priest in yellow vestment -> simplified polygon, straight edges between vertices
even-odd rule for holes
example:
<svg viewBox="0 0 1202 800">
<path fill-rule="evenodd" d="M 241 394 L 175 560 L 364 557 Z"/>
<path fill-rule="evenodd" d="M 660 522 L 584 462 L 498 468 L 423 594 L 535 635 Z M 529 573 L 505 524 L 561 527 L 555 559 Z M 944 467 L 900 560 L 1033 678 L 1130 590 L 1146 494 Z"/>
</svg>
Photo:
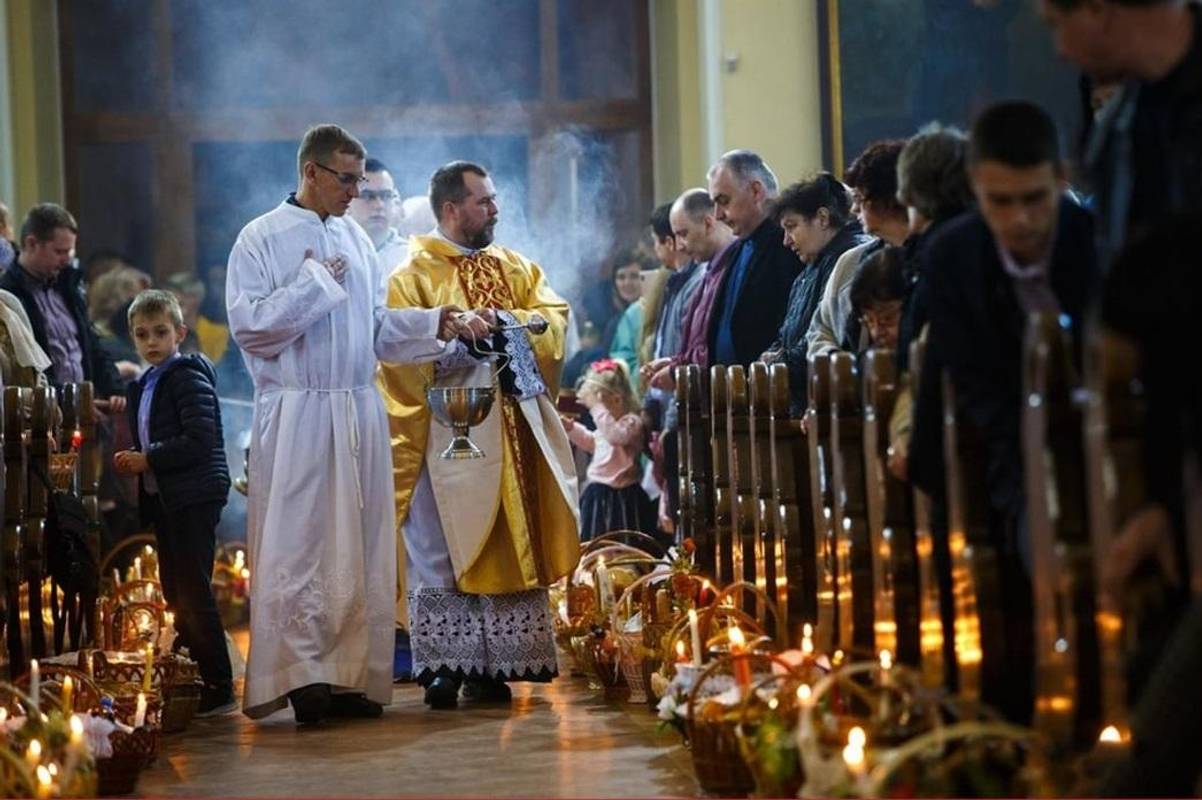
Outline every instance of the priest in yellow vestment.
<svg viewBox="0 0 1202 800">
<path fill-rule="evenodd" d="M 388 306 L 431 308 L 453 303 L 474 310 L 497 329 L 486 341 L 458 342 L 433 364 L 381 366 L 380 381 L 391 423 L 397 514 L 402 526 L 414 676 L 426 689 L 426 702 L 437 709 L 457 706 L 460 689 L 471 699 L 503 701 L 510 697 L 507 681 L 549 681 L 557 671 L 547 586 L 573 569 L 579 558 L 578 488 L 571 449 L 553 403 L 561 372 L 568 318 L 568 304 L 550 288 L 539 267 L 519 254 L 492 243 L 498 212 L 494 183 L 483 168 L 468 162 L 453 162 L 439 169 L 431 179 L 430 199 L 439 224 L 429 235 L 410 238 L 409 258 L 389 279 Z M 452 434 L 432 420 L 426 397 L 427 387 L 447 385 L 496 387 L 497 400 L 485 422 L 471 430 L 471 438 L 484 452 L 484 458 L 457 461 L 438 458 Z M 521 327 L 537 317 L 547 321 L 540 335 Z"/>
</svg>

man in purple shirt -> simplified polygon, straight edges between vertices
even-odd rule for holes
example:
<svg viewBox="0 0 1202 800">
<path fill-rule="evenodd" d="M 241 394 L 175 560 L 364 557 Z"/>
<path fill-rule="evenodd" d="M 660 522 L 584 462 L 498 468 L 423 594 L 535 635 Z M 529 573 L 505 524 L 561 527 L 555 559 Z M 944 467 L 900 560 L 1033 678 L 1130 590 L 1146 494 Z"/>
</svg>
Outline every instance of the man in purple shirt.
<svg viewBox="0 0 1202 800">
<path fill-rule="evenodd" d="M 87 316 L 80 271 L 71 267 L 78 229 L 73 216 L 59 205 L 44 203 L 33 207 L 25 218 L 20 233 L 20 251 L 0 276 L 0 287 L 18 297 L 29 317 L 35 338 L 51 360 L 48 376 L 55 387 L 86 380 L 92 381 L 98 398 L 97 407 L 104 411 L 121 412 L 126 405 L 115 366 L 98 346 L 97 337 Z"/>
</svg>

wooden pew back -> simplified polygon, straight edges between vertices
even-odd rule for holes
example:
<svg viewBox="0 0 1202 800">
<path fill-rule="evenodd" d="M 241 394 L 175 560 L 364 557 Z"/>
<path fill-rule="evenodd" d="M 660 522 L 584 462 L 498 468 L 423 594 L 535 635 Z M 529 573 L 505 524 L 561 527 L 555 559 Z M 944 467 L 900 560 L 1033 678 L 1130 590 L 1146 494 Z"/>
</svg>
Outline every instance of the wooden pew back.
<svg viewBox="0 0 1202 800">
<path fill-rule="evenodd" d="M 805 418 L 810 471 L 810 488 L 813 525 L 818 546 L 817 616 L 815 624 L 814 643 L 819 652 L 833 652 L 838 636 L 838 579 L 832 513 L 830 470 L 831 458 L 829 449 L 831 432 L 830 407 L 830 358 L 821 353 L 809 359 L 808 405 Z"/>
<path fill-rule="evenodd" d="M 868 537 L 863 448 L 863 427 L 859 373 L 852 353 L 839 352 L 832 355 L 830 361 L 832 483 L 833 517 L 837 555 L 838 604 L 840 643 L 845 649 L 857 648 L 862 651 L 874 652 L 873 614 L 874 610 L 872 558 Z"/>
</svg>

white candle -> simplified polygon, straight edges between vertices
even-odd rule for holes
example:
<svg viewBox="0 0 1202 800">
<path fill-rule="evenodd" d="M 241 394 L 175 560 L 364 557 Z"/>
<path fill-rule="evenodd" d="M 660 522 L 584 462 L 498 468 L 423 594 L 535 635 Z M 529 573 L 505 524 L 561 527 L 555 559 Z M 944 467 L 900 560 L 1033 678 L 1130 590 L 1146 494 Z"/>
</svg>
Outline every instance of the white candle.
<svg viewBox="0 0 1202 800">
<path fill-rule="evenodd" d="M 35 705 L 40 705 L 40 668 L 37 660 L 33 659 L 30 663 L 30 675 L 29 694 Z"/>
<path fill-rule="evenodd" d="M 805 623 L 803 627 L 803 635 L 801 645 L 802 653 L 806 656 L 812 656 L 814 651 L 813 638 L 812 640 L 813 629 L 811 623 Z"/>
<path fill-rule="evenodd" d="M 70 675 L 64 677 L 61 695 L 61 704 L 63 713 L 70 713 L 73 708 L 74 680 Z"/>
<path fill-rule="evenodd" d="M 26 761 L 32 766 L 40 763 L 42 751 L 42 746 L 40 740 L 34 738 L 29 744 L 26 753 Z"/>
<path fill-rule="evenodd" d="M 608 568 L 603 557 L 599 557 L 597 561 L 596 574 L 596 578 L 598 585 L 600 610 L 604 613 L 608 612 L 614 599 L 612 586 L 610 579 Z"/>
<path fill-rule="evenodd" d="M 882 649 L 879 654 L 880 670 L 880 680 L 882 691 L 882 699 L 879 708 L 879 717 L 881 721 L 887 720 L 891 713 L 891 687 L 892 683 L 891 672 L 893 661 L 891 652 L 887 649 Z"/>
<path fill-rule="evenodd" d="M 142 560 L 140 556 L 134 558 L 134 575 L 136 580 L 141 580 L 143 576 L 142 573 Z"/>
<path fill-rule="evenodd" d="M 692 662 L 694 667 L 700 667 L 702 663 L 702 648 L 700 632 L 697 613 L 695 609 L 689 609 L 688 614 L 692 651 Z"/>
<path fill-rule="evenodd" d="M 116 568 L 113 569 L 114 587 L 115 588 L 121 587 L 121 582 L 119 570 Z"/>
<path fill-rule="evenodd" d="M 144 693 L 139 692 L 137 698 L 137 704 L 134 722 L 134 727 L 139 728 L 144 726 L 147 709 L 147 700 Z"/>
<path fill-rule="evenodd" d="M 36 792 L 37 798 L 46 798 L 51 797 L 52 787 L 52 775 L 49 769 L 45 766 L 39 765 L 36 770 L 38 785 Z"/>
<path fill-rule="evenodd" d="M 89 678 L 95 679 L 94 668 L 94 655 L 89 651 L 85 656 L 85 662 L 87 674 Z"/>
</svg>

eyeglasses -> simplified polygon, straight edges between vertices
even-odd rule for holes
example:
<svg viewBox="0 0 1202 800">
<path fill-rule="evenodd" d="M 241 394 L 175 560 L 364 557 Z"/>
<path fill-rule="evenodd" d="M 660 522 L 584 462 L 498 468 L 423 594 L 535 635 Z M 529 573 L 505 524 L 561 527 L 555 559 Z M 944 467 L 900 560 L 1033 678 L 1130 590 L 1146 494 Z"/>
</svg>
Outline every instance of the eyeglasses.
<svg viewBox="0 0 1202 800">
<path fill-rule="evenodd" d="M 378 201 L 386 203 L 393 201 L 398 197 L 397 193 L 392 190 L 364 190 L 360 192 L 359 198 L 367 202 Z"/>
<path fill-rule="evenodd" d="M 358 175 L 351 173 L 340 172 L 326 166 L 318 162 L 314 161 L 312 163 L 317 167 L 335 176 L 340 185 L 345 187 L 360 186 L 366 183 L 368 179 L 365 175 Z"/>
</svg>

